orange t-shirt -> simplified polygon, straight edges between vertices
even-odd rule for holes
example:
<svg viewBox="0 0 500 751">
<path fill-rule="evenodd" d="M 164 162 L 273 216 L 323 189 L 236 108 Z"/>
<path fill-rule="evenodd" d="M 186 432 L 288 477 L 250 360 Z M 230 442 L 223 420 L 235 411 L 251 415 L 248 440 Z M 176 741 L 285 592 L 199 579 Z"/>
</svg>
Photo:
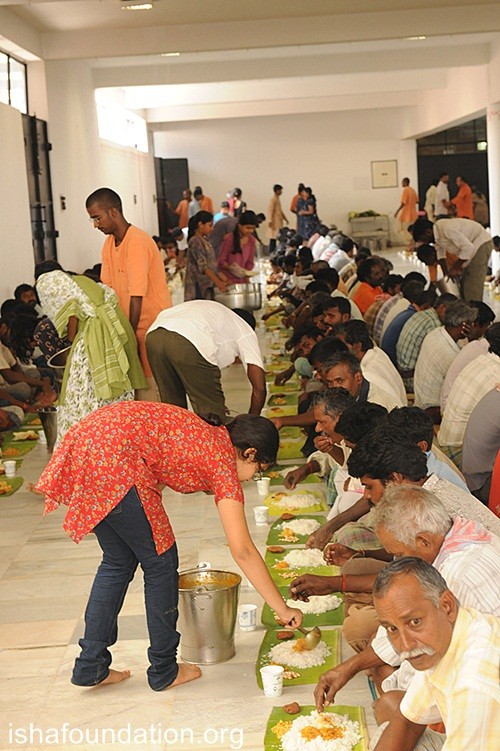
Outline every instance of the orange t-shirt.
<svg viewBox="0 0 500 751">
<path fill-rule="evenodd" d="M 179 216 L 179 227 L 182 229 L 188 226 L 189 213 L 189 203 L 186 199 L 182 199 L 178 204 L 174 212 Z"/>
<path fill-rule="evenodd" d="M 464 182 L 460 187 L 456 196 L 450 200 L 455 205 L 457 210 L 456 214 L 457 218 L 463 218 L 474 219 L 474 214 L 471 187 Z"/>
<path fill-rule="evenodd" d="M 207 196 L 203 196 L 202 200 L 200 202 L 200 210 L 208 211 L 209 212 L 213 214 L 213 203 L 211 198 Z"/>
<path fill-rule="evenodd" d="M 418 196 L 414 189 L 409 186 L 403 188 L 401 199 L 401 203 L 403 206 L 400 212 L 399 217 L 400 221 L 412 223 L 418 218 L 418 211 L 416 205 L 418 202 Z"/>
<path fill-rule="evenodd" d="M 146 355 L 145 338 L 148 329 L 161 311 L 172 306 L 171 296 L 167 286 L 164 265 L 156 244 L 146 232 L 134 226 L 130 226 L 121 243 L 116 247 L 114 235 L 108 236 L 103 246 L 101 280 L 115 291 L 124 314 L 129 318 L 131 296 L 142 297 L 141 313 L 136 333 L 142 367 L 146 376 L 152 375 Z"/>
<path fill-rule="evenodd" d="M 379 294 L 383 294 L 382 288 L 378 286 L 374 287 L 365 282 L 361 282 L 356 288 L 355 292 L 351 295 L 351 299 L 356 303 L 363 316 Z"/>
</svg>

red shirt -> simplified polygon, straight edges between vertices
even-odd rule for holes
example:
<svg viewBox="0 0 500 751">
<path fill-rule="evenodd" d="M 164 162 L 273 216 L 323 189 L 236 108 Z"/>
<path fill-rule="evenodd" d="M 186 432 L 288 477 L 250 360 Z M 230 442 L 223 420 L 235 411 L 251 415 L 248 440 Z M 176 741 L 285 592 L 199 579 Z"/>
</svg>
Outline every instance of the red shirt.
<svg viewBox="0 0 500 751">
<path fill-rule="evenodd" d="M 44 515 L 54 510 L 62 503 L 69 507 L 63 526 L 73 540 L 77 543 L 110 513 L 131 488 L 135 485 L 150 525 L 158 555 L 173 545 L 175 538 L 157 486 L 159 482 L 181 493 L 207 491 L 214 494 L 216 503 L 223 498 L 231 498 L 243 503 L 243 492 L 238 479 L 234 448 L 226 428 L 211 426 L 195 414 L 174 405 L 134 401 L 128 401 L 101 408 L 89 415 L 69 430 L 36 484 L 46 496 Z"/>
</svg>

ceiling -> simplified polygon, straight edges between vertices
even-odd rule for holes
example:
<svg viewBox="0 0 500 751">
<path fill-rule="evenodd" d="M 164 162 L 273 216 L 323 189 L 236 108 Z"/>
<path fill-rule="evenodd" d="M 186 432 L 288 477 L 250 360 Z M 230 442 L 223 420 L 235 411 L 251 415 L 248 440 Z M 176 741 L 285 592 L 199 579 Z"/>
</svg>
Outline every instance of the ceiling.
<svg viewBox="0 0 500 751">
<path fill-rule="evenodd" d="M 126 106 L 142 112 L 154 128 L 176 120 L 340 110 L 413 105 L 418 91 L 446 87 L 450 70 L 466 66 L 486 66 L 491 58 L 492 46 L 500 41 L 500 3 L 475 0 L 473 5 L 459 0 L 349 0 L 251 0 L 245 3 L 228 0 L 157 0 L 152 11 L 123 11 L 118 0 L 0 0 L 0 46 L 29 60 L 33 55 L 50 63 L 84 59 L 92 66 L 95 87 L 117 88 L 124 94 Z"/>
</svg>

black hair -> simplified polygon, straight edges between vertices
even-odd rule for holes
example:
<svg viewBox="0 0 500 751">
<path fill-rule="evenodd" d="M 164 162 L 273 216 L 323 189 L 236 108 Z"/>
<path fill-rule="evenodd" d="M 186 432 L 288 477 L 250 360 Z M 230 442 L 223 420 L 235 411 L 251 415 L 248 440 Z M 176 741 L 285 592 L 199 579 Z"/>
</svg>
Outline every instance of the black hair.
<svg viewBox="0 0 500 751">
<path fill-rule="evenodd" d="M 329 301 L 323 305 L 323 312 L 329 309 L 334 308 L 338 309 L 341 315 L 350 314 L 351 312 L 351 307 L 350 302 L 348 299 L 341 296 L 336 296 L 334 297 L 330 297 Z"/>
<path fill-rule="evenodd" d="M 412 225 L 411 230 L 412 235 L 415 242 L 419 242 L 426 239 L 428 236 L 428 231 L 433 229 L 433 223 L 429 220 L 423 217 L 419 217 Z"/>
<path fill-rule="evenodd" d="M 297 256 L 297 260 L 301 261 L 303 265 L 309 267 L 312 262 L 313 262 L 313 258 L 311 249 L 305 246 L 303 246 L 298 249 Z"/>
<path fill-rule="evenodd" d="M 313 320 L 319 316 L 323 316 L 323 305 L 321 304 L 315 304 L 311 311 L 311 320 Z"/>
<path fill-rule="evenodd" d="M 399 407 L 395 408 L 389 413 L 388 422 L 388 428 L 390 428 L 390 432 L 397 436 L 402 432 L 412 443 L 417 444 L 423 442 L 427 443 L 427 451 L 431 450 L 434 437 L 434 430 L 433 421 L 429 414 L 424 410 L 418 407 L 413 406 L 411 407 Z"/>
<path fill-rule="evenodd" d="M 35 292 L 35 290 L 33 286 L 29 284 L 25 283 L 17 286 L 14 292 L 14 296 L 17 301 L 21 301 L 21 296 L 24 292 L 31 291 Z"/>
<path fill-rule="evenodd" d="M 15 299 L 6 299 L 2 304 L 0 308 L 0 317 L 6 319 L 13 315 L 18 304 L 18 301 Z"/>
<path fill-rule="evenodd" d="M 319 337 L 324 337 L 324 332 L 317 327 L 313 324 L 309 324 L 301 327 L 295 330 L 289 341 L 292 347 L 299 343 L 301 339 L 305 336 L 315 339 Z"/>
<path fill-rule="evenodd" d="M 378 266 L 382 267 L 383 263 L 381 259 L 375 255 L 370 258 L 366 258 L 362 261 L 358 267 L 357 272 L 357 277 L 360 282 L 364 282 L 370 275 L 374 267 Z"/>
<path fill-rule="evenodd" d="M 500 322 L 492 324 L 485 333 L 485 337 L 489 344 L 489 351 L 499 356 L 500 356 Z"/>
<path fill-rule="evenodd" d="M 255 317 L 252 312 L 244 309 L 239 308 L 235 308 L 231 311 L 244 320 L 255 332 L 256 325 L 256 321 Z"/>
<path fill-rule="evenodd" d="M 203 194 L 203 189 L 200 187 L 202 186 L 197 186 L 194 188 L 193 195 L 195 197 L 204 195 Z"/>
<path fill-rule="evenodd" d="M 311 297 L 309 302 L 312 307 L 319 305 L 323 306 L 330 301 L 331 297 L 330 292 L 324 292 L 320 291 L 314 293 Z"/>
<path fill-rule="evenodd" d="M 88 210 L 93 204 L 97 204 L 101 206 L 106 210 L 113 208 L 117 209 L 121 214 L 123 211 L 121 198 L 115 191 L 107 187 L 103 187 L 96 190 L 87 197 L 85 205 Z"/>
<path fill-rule="evenodd" d="M 196 231 L 199 223 L 204 224 L 209 222 L 213 220 L 213 216 L 211 212 L 201 210 L 189 219 L 188 224 L 188 240 L 192 238 Z"/>
<path fill-rule="evenodd" d="M 434 265 L 437 260 L 437 254 L 434 246 L 426 243 L 419 246 L 417 250 L 417 255 L 418 259 L 426 265 Z"/>
<path fill-rule="evenodd" d="M 226 425 L 228 431 L 233 445 L 241 454 L 250 448 L 256 449 L 255 461 L 261 464 L 275 464 L 279 446 L 279 432 L 273 423 L 266 418 L 261 416 L 248 414 L 243 414 L 237 416 Z"/>
<path fill-rule="evenodd" d="M 319 281 L 323 281 L 331 285 L 332 291 L 337 289 L 339 282 L 339 275 L 337 271 L 338 270 L 328 267 L 317 269 L 313 274 L 315 279 Z"/>
<path fill-rule="evenodd" d="M 427 280 L 425 276 L 419 272 L 415 271 L 411 271 L 404 276 L 404 282 L 413 281 L 417 281 L 421 282 L 424 286 L 427 284 Z"/>
<path fill-rule="evenodd" d="M 332 417 L 335 417 L 343 414 L 345 410 L 351 409 L 355 402 L 355 398 L 344 388 L 328 389 L 313 394 L 310 404 L 310 409 L 318 406 L 322 406 L 325 413 Z"/>
<path fill-rule="evenodd" d="M 494 322 L 495 318 L 495 314 L 493 310 L 485 303 L 481 301 L 475 300 L 468 301 L 468 305 L 476 309 L 477 309 L 478 313 L 475 322 L 475 324 L 481 327 L 488 325 Z"/>
<path fill-rule="evenodd" d="M 354 241 L 350 238 L 348 237 L 344 237 L 341 242 L 340 245 L 340 249 L 347 253 L 348 253 L 353 250 L 353 249 L 355 245 Z"/>
<path fill-rule="evenodd" d="M 450 175 L 448 174 L 450 173 L 446 171 L 442 171 L 444 172 L 439 173 L 439 178 L 441 181 L 442 177 Z"/>
<path fill-rule="evenodd" d="M 273 191 L 276 192 L 283 189 L 283 186 L 279 184 L 275 184 L 273 187 Z"/>
<path fill-rule="evenodd" d="M 43 274 L 51 272 L 56 270 L 63 271 L 63 267 L 55 260 L 46 260 L 35 265 L 34 274 L 35 281 Z"/>
<path fill-rule="evenodd" d="M 435 302 L 434 307 L 437 308 L 441 306 L 441 305 L 445 305 L 445 308 L 455 301 L 458 300 L 457 296 L 451 293 L 444 293 L 438 297 Z"/>
<path fill-rule="evenodd" d="M 363 247 L 359 247 L 357 251 L 354 259 L 356 264 L 357 265 L 368 258 L 372 257 L 372 254 L 369 248 L 362 246 Z"/>
<path fill-rule="evenodd" d="M 291 253 L 289 253 L 282 257 L 282 263 L 283 267 L 289 266 L 288 267 L 292 266 L 295 267 L 296 259 L 295 255 Z"/>
<path fill-rule="evenodd" d="M 27 364 L 29 363 L 34 350 L 33 341 L 33 337 L 35 329 L 39 323 L 39 319 L 37 315 L 29 314 L 17 314 L 10 323 L 10 343 L 16 356 L 22 363 Z"/>
<path fill-rule="evenodd" d="M 411 303 L 415 302 L 418 296 L 424 289 L 425 284 L 420 281 L 413 280 L 405 281 L 402 288 L 402 293 L 405 298 Z"/>
<path fill-rule="evenodd" d="M 339 340 L 329 336 L 319 341 L 312 349 L 307 358 L 310 364 L 319 363 L 323 363 L 336 353 L 341 352 L 348 352 L 347 348 L 345 344 Z"/>
<path fill-rule="evenodd" d="M 305 291 L 313 293 L 318 292 L 322 292 L 329 293 L 329 289 L 328 285 L 324 282 L 320 281 L 312 281 L 305 287 Z"/>
<path fill-rule="evenodd" d="M 429 307 L 434 307 L 437 297 L 437 295 L 434 289 L 424 290 L 423 290 L 417 295 L 414 301 L 420 308 Z"/>
<path fill-rule="evenodd" d="M 363 352 L 367 352 L 369 349 L 373 349 L 374 345 L 367 324 L 362 320 L 352 319 L 343 323 L 337 324 L 334 330 L 334 334 L 341 333 L 345 338 L 345 342 L 352 345 L 357 343 L 361 344 Z"/>
<path fill-rule="evenodd" d="M 353 449 L 347 462 L 349 473 L 352 477 L 360 478 L 364 476 L 379 480 L 384 483 L 390 482 L 393 473 L 399 473 L 409 480 L 415 482 L 427 477 L 427 457 L 416 444 L 411 441 L 405 433 L 390 434 L 383 425 L 361 439 Z"/>
<path fill-rule="evenodd" d="M 387 409 L 381 405 L 369 402 L 358 403 L 354 402 L 352 405 L 342 413 L 336 426 L 336 432 L 340 434 L 343 438 L 351 443 L 356 444 L 365 436 L 382 424 L 386 422 L 388 413 Z M 333 389 L 330 391 L 336 391 L 340 389 Z"/>
<path fill-rule="evenodd" d="M 332 368 L 338 365 L 346 365 L 352 376 L 361 371 L 360 363 L 356 356 L 347 350 L 348 351 L 339 351 L 324 361 L 321 368 L 324 373 L 328 372 Z"/>
<path fill-rule="evenodd" d="M 237 187 L 233 189 L 232 193 L 233 197 L 238 198 L 238 199 L 241 198 L 242 192 L 243 191 L 239 188 Z"/>
<path fill-rule="evenodd" d="M 387 293 L 389 289 L 394 288 L 403 284 L 404 280 L 403 276 L 399 274 L 389 274 L 382 284 L 383 291 Z"/>
</svg>

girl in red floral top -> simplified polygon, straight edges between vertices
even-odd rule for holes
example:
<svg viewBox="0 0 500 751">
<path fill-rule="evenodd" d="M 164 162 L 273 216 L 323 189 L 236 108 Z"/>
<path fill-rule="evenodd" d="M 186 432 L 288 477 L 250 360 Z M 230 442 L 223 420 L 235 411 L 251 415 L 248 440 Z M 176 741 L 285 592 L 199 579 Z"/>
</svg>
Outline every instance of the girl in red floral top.
<svg viewBox="0 0 500 751">
<path fill-rule="evenodd" d="M 175 657 L 180 635 L 176 631 L 178 596 L 178 558 L 174 535 L 161 501 L 161 490 L 165 485 L 181 493 L 204 491 L 213 493 L 233 558 L 254 586 L 283 622 L 295 629 L 302 621 L 302 613 L 285 604 L 249 534 L 244 512 L 241 481 L 249 479 L 264 466 L 274 463 L 279 445 L 278 431 L 268 419 L 252 415 L 240 415 L 225 427 L 211 425 L 197 415 L 172 405 L 143 402 L 121 402 L 95 411 L 69 430 L 37 483 L 37 489 L 46 495 L 45 514 L 62 504 L 69 506 L 63 526 L 76 543 L 92 530 L 96 534 L 103 556 L 91 592 L 85 615 L 85 635 L 79 643 L 82 650 L 75 663 L 71 682 L 83 686 L 119 682 L 130 676 L 130 671 L 112 671 L 109 647 L 117 641 L 117 619 L 128 587 L 139 563 L 143 569 L 147 620 L 150 640 L 148 680 L 152 690 L 160 690 L 198 678 L 202 673 L 196 665 L 178 664 Z"/>
</svg>

